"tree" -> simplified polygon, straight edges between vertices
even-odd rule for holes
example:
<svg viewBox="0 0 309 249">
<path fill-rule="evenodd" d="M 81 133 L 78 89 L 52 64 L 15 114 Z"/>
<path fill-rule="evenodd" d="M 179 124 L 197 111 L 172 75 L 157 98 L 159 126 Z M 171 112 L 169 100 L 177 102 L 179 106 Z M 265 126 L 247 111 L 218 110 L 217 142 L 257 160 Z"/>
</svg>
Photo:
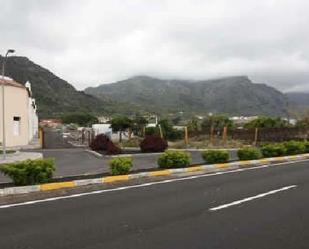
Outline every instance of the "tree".
<svg viewBox="0 0 309 249">
<path fill-rule="evenodd" d="M 190 132 L 194 133 L 199 131 L 200 129 L 200 125 L 198 121 L 198 119 L 194 118 L 190 120 L 189 120 L 186 125 L 188 129 L 189 134 Z"/>
<path fill-rule="evenodd" d="M 309 128 L 309 116 L 305 117 L 302 119 L 298 121 L 297 120 L 296 127 L 301 128 Z"/>
<path fill-rule="evenodd" d="M 129 129 L 130 128 L 132 128 L 132 124 L 133 124 L 132 120 L 127 117 L 123 116 L 119 116 L 114 118 L 111 120 L 111 127 L 114 133 L 115 132 L 119 132 L 119 142 L 122 142 L 122 133 Z"/>
<path fill-rule="evenodd" d="M 172 119 L 172 123 L 175 125 L 178 125 L 182 119 L 180 116 L 177 116 Z"/>
<path fill-rule="evenodd" d="M 210 131 L 211 127 L 213 127 L 214 131 L 218 132 L 222 130 L 223 130 L 224 127 L 227 127 L 228 129 L 232 129 L 234 128 L 234 124 L 232 120 L 230 120 L 228 116 L 220 114 L 216 114 L 218 115 L 212 115 L 205 118 L 202 122 L 201 127 L 203 131 Z"/>
<path fill-rule="evenodd" d="M 81 126 L 90 126 L 95 123 L 98 123 L 98 118 L 88 113 L 69 113 L 71 114 L 67 114 L 61 117 L 62 122 L 65 124 L 77 124 Z"/>
<path fill-rule="evenodd" d="M 255 128 L 284 128 L 289 127 L 291 126 L 288 121 L 278 117 L 278 118 L 265 117 L 261 116 L 263 117 L 258 117 L 258 118 L 253 120 L 246 124 L 245 124 L 244 128 L 250 129 Z"/>
<path fill-rule="evenodd" d="M 137 116 L 133 119 L 132 124 L 133 122 L 133 130 L 137 135 L 142 136 L 144 135 L 143 132 L 145 128 L 148 123 L 148 120 L 142 116 Z"/>
<path fill-rule="evenodd" d="M 172 124 L 166 119 L 164 119 L 160 121 L 159 124 L 161 127 L 163 134 L 163 136 L 167 139 L 171 140 L 175 140 L 183 138 L 184 133 L 183 131 L 174 129 Z"/>
</svg>

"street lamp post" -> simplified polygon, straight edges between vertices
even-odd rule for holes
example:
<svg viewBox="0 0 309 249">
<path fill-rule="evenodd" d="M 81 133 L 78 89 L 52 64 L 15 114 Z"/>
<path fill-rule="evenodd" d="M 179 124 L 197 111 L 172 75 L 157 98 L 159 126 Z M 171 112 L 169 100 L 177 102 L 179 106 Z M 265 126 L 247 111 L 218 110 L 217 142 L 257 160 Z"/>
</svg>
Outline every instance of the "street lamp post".
<svg viewBox="0 0 309 249">
<path fill-rule="evenodd" d="M 4 85 L 5 87 L 4 81 L 5 83 L 5 66 L 7 58 L 10 53 L 14 53 L 16 51 L 12 49 L 8 49 L 6 53 L 4 59 L 3 57 L 2 68 L 2 82 L 3 80 L 2 89 L 2 146 L 3 152 L 2 150 L 3 156 L 3 160 L 7 159 L 6 158 L 6 143 L 5 126 L 5 89 Z"/>
</svg>

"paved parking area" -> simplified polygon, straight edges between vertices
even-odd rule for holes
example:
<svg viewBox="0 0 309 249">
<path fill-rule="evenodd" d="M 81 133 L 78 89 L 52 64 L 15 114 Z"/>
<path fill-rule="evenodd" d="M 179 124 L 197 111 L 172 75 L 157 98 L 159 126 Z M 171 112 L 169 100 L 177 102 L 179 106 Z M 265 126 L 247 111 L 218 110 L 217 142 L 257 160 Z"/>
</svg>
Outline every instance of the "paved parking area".
<svg viewBox="0 0 309 249">
<path fill-rule="evenodd" d="M 99 158 L 81 148 L 69 148 L 67 149 L 55 149 L 33 150 L 32 151 L 43 153 L 43 157 L 46 158 L 50 157 L 55 159 L 56 170 L 55 173 L 55 177 L 66 176 L 78 175 L 85 174 L 96 174 L 109 172 L 109 167 L 108 162 L 112 157 L 105 157 Z M 131 155 L 134 157 L 133 166 L 133 170 L 137 170 L 155 168 L 157 167 L 157 160 L 160 155 L 158 152 L 158 154 L 144 155 Z M 192 164 L 198 164 L 203 163 L 200 151 L 195 151 L 191 152 L 192 157 Z M 0 175 L 0 183 L 10 182 L 10 179 L 1 174 Z M 235 158 L 235 153 L 232 153 L 232 159 Z"/>
</svg>

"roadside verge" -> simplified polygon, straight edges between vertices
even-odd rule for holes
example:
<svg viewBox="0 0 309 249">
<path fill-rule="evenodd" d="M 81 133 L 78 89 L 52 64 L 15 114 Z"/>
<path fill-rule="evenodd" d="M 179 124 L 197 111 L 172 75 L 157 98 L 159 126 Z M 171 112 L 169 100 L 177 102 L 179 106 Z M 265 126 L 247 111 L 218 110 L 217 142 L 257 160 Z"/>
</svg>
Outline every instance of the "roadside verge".
<svg viewBox="0 0 309 249">
<path fill-rule="evenodd" d="M 132 179 L 147 178 L 152 178 L 160 176 L 168 176 L 175 175 L 183 173 L 211 173 L 221 171 L 233 170 L 242 168 L 247 167 L 252 167 L 277 163 L 283 162 L 296 161 L 300 160 L 309 159 L 309 154 L 302 154 L 302 155 L 268 158 L 257 160 L 243 161 L 239 161 L 221 164 L 201 165 L 190 167 L 185 168 L 169 169 L 138 173 L 134 174 L 111 176 L 107 176 L 98 178 L 90 179 L 85 179 L 69 181 L 58 182 L 27 186 L 17 187 L 11 187 L 0 189 L 0 197 L 3 196 L 31 193 L 35 192 L 56 190 L 59 189 L 70 188 L 94 184 L 98 184 L 111 183 L 119 181 L 127 181 Z"/>
</svg>

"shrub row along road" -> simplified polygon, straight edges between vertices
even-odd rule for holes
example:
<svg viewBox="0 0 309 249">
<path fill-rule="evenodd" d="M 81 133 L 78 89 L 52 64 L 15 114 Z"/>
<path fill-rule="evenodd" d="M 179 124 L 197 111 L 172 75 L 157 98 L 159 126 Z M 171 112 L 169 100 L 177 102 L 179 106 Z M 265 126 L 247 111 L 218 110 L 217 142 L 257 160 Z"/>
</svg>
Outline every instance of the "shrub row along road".
<svg viewBox="0 0 309 249">
<path fill-rule="evenodd" d="M 55 177 L 64 176 L 78 175 L 83 174 L 94 174 L 110 172 L 109 163 L 108 163 L 111 158 L 109 157 L 98 158 L 83 149 L 77 148 L 70 149 L 56 149 L 34 150 L 38 152 L 43 153 L 44 158 L 55 158 L 55 167 L 56 165 Z M 157 160 L 160 154 L 154 154 L 150 155 L 132 155 L 134 159 L 133 162 L 133 166 L 132 170 L 138 170 L 154 168 L 158 167 L 157 164 Z M 192 158 L 192 163 L 196 164 L 199 163 L 203 163 L 203 160 L 201 156 L 201 152 L 197 151 L 191 152 Z M 0 183 L 12 182 L 9 178 L 4 176 L 5 175 L 0 174 Z M 235 160 L 236 158 L 236 152 L 231 150 L 231 158 Z"/>
<path fill-rule="evenodd" d="M 104 190 L 94 193 L 73 198 L 55 199 L 46 202 L 10 207 L 0 208 L 0 249 L 27 248 L 53 249 L 58 248 L 74 249 L 115 248 L 131 248 L 140 249 L 171 248 L 186 249 L 190 248 L 251 249 L 294 249 L 308 248 L 309 242 L 309 211 L 309 161 L 294 163 L 287 163 L 277 166 L 251 169 L 238 172 L 207 175 L 185 176 L 181 178 L 172 178 L 168 181 L 136 185 L 108 191 Z"/>
</svg>

